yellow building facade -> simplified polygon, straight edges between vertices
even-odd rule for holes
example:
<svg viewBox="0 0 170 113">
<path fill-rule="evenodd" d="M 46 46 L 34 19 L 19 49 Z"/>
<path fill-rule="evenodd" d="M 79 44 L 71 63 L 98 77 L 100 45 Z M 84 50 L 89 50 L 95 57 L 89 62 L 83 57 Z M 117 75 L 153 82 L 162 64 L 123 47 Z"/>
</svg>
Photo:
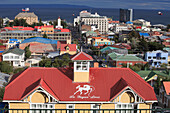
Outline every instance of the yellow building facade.
<svg viewBox="0 0 170 113">
<path fill-rule="evenodd" d="M 74 67 L 67 70 L 66 68 L 62 69 L 52 68 L 42 68 L 38 67 L 34 68 L 29 68 L 20 75 L 16 79 L 12 78 L 12 80 L 9 85 L 6 86 L 5 91 L 4 97 L 3 101 L 9 103 L 9 109 L 38 109 L 35 113 L 40 113 L 39 109 L 47 109 L 54 113 L 98 113 L 117 113 L 114 109 L 126 109 L 128 113 L 132 113 L 127 109 L 151 109 L 153 103 L 157 101 L 153 88 L 137 75 L 131 70 L 126 68 L 125 69 L 117 68 L 90 68 L 90 61 L 93 61 L 93 58 L 89 55 L 83 52 L 80 52 L 71 59 L 74 63 Z M 20 85 L 19 92 L 12 92 Z M 140 113 L 151 113 L 145 110 Z M 14 110 L 12 113 L 17 113 L 19 112 Z M 16 100 L 10 98 L 21 98 Z M 123 113 L 126 111 L 122 111 L 118 113 Z M 132 84 L 136 82 L 139 84 Z M 26 81 L 24 83 L 24 77 Z M 35 111 L 30 111 L 31 113 Z M 23 84 L 21 85 L 21 81 Z M 135 86 L 139 85 L 139 87 Z M 125 76 L 121 75 L 124 74 Z M 10 94 L 13 93 L 13 95 Z"/>
</svg>

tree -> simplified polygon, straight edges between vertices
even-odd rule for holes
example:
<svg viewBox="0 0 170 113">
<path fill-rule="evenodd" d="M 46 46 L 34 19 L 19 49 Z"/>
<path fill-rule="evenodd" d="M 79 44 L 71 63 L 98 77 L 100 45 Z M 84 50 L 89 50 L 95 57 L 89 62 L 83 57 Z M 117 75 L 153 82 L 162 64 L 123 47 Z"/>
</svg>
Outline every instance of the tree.
<svg viewBox="0 0 170 113">
<path fill-rule="evenodd" d="M 44 59 L 39 62 L 40 67 L 51 67 L 51 59 Z"/>
<path fill-rule="evenodd" d="M 3 83 L 3 85 L 4 86 L 0 87 L 0 102 L 4 101 L 3 100 L 4 93 L 5 91 L 5 87 L 7 84 L 8 83 Z"/>
<path fill-rule="evenodd" d="M 148 42 L 149 51 L 158 50 L 163 50 L 164 47 L 165 46 L 157 42 Z"/>
<path fill-rule="evenodd" d="M 144 51 L 145 52 L 149 50 L 148 45 L 148 44 L 145 40 L 143 36 L 141 37 L 143 38 L 138 40 L 140 41 L 138 45 L 138 49 L 141 51 Z"/>
<path fill-rule="evenodd" d="M 56 57 L 53 64 L 52 65 L 57 68 L 58 67 L 60 67 L 60 65 L 58 61 L 59 59 L 60 58 Z"/>
<path fill-rule="evenodd" d="M 13 66 L 9 66 L 11 65 L 7 62 L 2 61 L 1 63 L 0 61 L 0 70 L 1 72 L 8 73 L 9 74 L 13 72 Z"/>
<path fill-rule="evenodd" d="M 46 34 L 47 33 L 44 33 L 43 38 L 48 38 Z"/>
<path fill-rule="evenodd" d="M 25 60 L 29 58 L 31 55 L 31 51 L 29 50 L 29 46 L 26 46 L 24 50 L 25 50 Z"/>
</svg>

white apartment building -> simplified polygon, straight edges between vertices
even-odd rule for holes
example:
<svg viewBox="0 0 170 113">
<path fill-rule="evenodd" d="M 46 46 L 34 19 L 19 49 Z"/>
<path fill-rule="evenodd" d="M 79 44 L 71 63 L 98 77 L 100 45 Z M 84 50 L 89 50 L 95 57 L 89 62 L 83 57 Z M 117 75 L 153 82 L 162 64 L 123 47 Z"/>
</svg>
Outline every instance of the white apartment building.
<svg viewBox="0 0 170 113">
<path fill-rule="evenodd" d="M 118 33 L 123 30 L 128 30 L 128 26 L 124 25 L 116 25 L 114 28 L 114 32 L 117 33 Z"/>
<path fill-rule="evenodd" d="M 101 16 L 98 14 L 97 13 L 93 14 L 90 13 L 86 11 L 81 11 L 80 14 L 81 15 L 76 18 L 74 18 L 74 25 L 75 27 L 76 23 L 81 24 L 79 23 L 86 25 L 96 26 L 100 33 L 103 34 L 107 33 L 108 31 L 108 20 L 106 16 Z"/>
<path fill-rule="evenodd" d="M 2 56 L 3 56 L 3 61 L 9 61 L 10 62 L 12 66 L 16 67 L 25 66 L 24 58 L 25 56 L 25 51 L 18 48 L 13 48 L 15 49 L 8 49 L 8 50 L 4 52 Z"/>
</svg>

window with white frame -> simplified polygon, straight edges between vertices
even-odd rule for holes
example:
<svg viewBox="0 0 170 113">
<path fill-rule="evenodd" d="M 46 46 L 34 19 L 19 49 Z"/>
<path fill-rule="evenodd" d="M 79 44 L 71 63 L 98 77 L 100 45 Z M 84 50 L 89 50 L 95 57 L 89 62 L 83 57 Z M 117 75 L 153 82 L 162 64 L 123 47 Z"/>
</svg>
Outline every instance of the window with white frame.
<svg viewBox="0 0 170 113">
<path fill-rule="evenodd" d="M 76 63 L 76 70 L 79 71 L 88 71 L 88 62 L 84 61 L 80 61 L 82 62 L 79 61 L 77 62 Z"/>
<path fill-rule="evenodd" d="M 15 59 L 19 59 L 19 56 L 15 56 Z"/>
<path fill-rule="evenodd" d="M 10 56 L 10 59 L 13 59 L 13 56 Z"/>
<path fill-rule="evenodd" d="M 9 56 L 4 56 L 5 59 L 9 59 Z"/>
<path fill-rule="evenodd" d="M 68 109 L 67 112 L 68 113 L 74 113 L 74 108 L 75 108 L 74 104 L 67 104 L 66 108 Z"/>
<path fill-rule="evenodd" d="M 99 105 L 95 104 L 91 104 L 91 110 L 92 108 L 91 113 L 99 113 L 99 109 L 98 111 L 99 107 Z"/>
<path fill-rule="evenodd" d="M 44 110 L 47 109 L 55 109 L 55 108 L 54 104 L 41 104 L 37 103 L 39 104 L 36 103 L 35 104 L 31 104 L 30 107 L 32 109 L 45 109 L 40 111 L 42 112 L 39 111 L 41 110 L 34 110 L 30 112 L 35 113 L 54 113 L 55 111 L 50 112 L 52 111 L 50 110 Z"/>
<path fill-rule="evenodd" d="M 116 104 L 115 107 L 117 109 L 134 109 L 134 104 L 128 103 L 126 104 Z M 126 113 L 124 112 L 129 113 L 135 113 L 133 111 L 127 110 L 126 111 L 124 110 L 120 111 L 116 111 L 116 113 Z"/>
</svg>

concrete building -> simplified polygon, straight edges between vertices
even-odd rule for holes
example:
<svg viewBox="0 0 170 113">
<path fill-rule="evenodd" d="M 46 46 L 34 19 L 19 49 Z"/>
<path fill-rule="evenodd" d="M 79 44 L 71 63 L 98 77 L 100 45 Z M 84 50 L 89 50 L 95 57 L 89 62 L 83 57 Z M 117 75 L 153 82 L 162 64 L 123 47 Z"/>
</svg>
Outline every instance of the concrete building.
<svg viewBox="0 0 170 113">
<path fill-rule="evenodd" d="M 87 43 L 92 45 L 95 46 L 101 46 L 108 45 L 112 45 L 116 42 L 113 41 L 110 41 L 108 38 L 100 37 L 91 37 L 87 39 Z"/>
<path fill-rule="evenodd" d="M 143 64 L 143 66 L 146 62 L 142 59 L 136 56 L 132 55 L 128 55 L 118 54 L 114 52 L 113 52 L 109 54 L 108 53 L 109 64 L 110 66 L 115 67 L 122 67 L 124 63 L 125 64 L 128 66 L 132 65 L 133 66 L 136 64 Z"/>
<path fill-rule="evenodd" d="M 98 29 L 99 29 L 100 34 L 104 34 L 107 33 L 108 29 L 108 20 L 106 16 L 101 16 L 98 14 L 97 13 L 93 14 L 90 13 L 86 11 L 81 11 L 80 14 L 81 15 L 76 18 L 74 18 L 74 26 L 76 26 L 76 23 L 83 25 L 83 24 L 86 25 L 96 26 L 97 28 Z"/>
<path fill-rule="evenodd" d="M 24 40 L 31 37 L 43 37 L 44 33 L 45 32 L 48 38 L 51 39 L 61 41 L 68 44 L 68 43 L 71 44 L 71 40 L 72 36 L 70 31 L 69 29 L 55 28 L 54 30 L 53 26 L 35 26 L 35 28 L 19 26 L 15 26 L 11 27 L 6 27 L 0 30 L 0 38 L 3 40 L 16 39 L 20 40 Z M 36 31 L 33 30 L 35 29 Z"/>
<path fill-rule="evenodd" d="M 25 66 L 24 57 L 25 59 L 25 51 L 21 49 L 17 48 L 13 48 L 15 49 L 9 49 L 6 51 L 4 51 L 2 57 L 3 55 L 3 61 L 9 61 L 10 62 L 12 66 L 16 67 L 20 67 Z"/>
<path fill-rule="evenodd" d="M 145 61 L 150 62 L 148 63 L 154 67 L 159 67 L 162 65 L 160 64 L 166 63 L 164 64 L 168 64 L 168 52 L 164 52 L 160 50 L 156 50 L 158 51 L 146 52 L 145 57 Z"/>
<path fill-rule="evenodd" d="M 31 25 L 31 24 L 36 23 L 38 23 L 38 16 L 35 15 L 34 12 L 20 12 L 19 14 L 15 16 L 15 19 L 25 19 L 27 23 Z"/>
<path fill-rule="evenodd" d="M 157 101 L 153 88 L 141 78 L 138 74 L 127 68 L 101 68 L 97 67 L 91 68 L 89 63 L 94 60 L 91 56 L 83 52 L 80 52 L 71 59 L 74 65 L 72 68 L 54 68 L 34 67 L 26 69 L 23 73 L 18 74 L 17 79 L 15 75 L 13 77 L 5 89 L 5 93 L 3 98 L 3 102 L 8 102 L 9 106 L 9 109 L 38 109 L 38 110 L 43 109 L 50 109 L 52 113 L 57 112 L 66 113 L 66 108 L 68 113 L 77 113 L 73 110 L 78 109 L 92 109 L 93 113 L 99 113 L 98 109 L 104 112 L 110 112 L 107 110 L 114 109 L 126 109 L 126 113 L 130 109 L 152 109 L 152 104 Z M 17 113 L 17 110 L 13 111 L 13 113 Z M 52 111 L 55 109 L 61 109 L 59 110 Z M 145 113 L 146 111 L 140 113 Z M 83 112 L 88 112 L 87 110 Z M 93 110 L 96 109 L 97 111 Z"/>
</svg>

